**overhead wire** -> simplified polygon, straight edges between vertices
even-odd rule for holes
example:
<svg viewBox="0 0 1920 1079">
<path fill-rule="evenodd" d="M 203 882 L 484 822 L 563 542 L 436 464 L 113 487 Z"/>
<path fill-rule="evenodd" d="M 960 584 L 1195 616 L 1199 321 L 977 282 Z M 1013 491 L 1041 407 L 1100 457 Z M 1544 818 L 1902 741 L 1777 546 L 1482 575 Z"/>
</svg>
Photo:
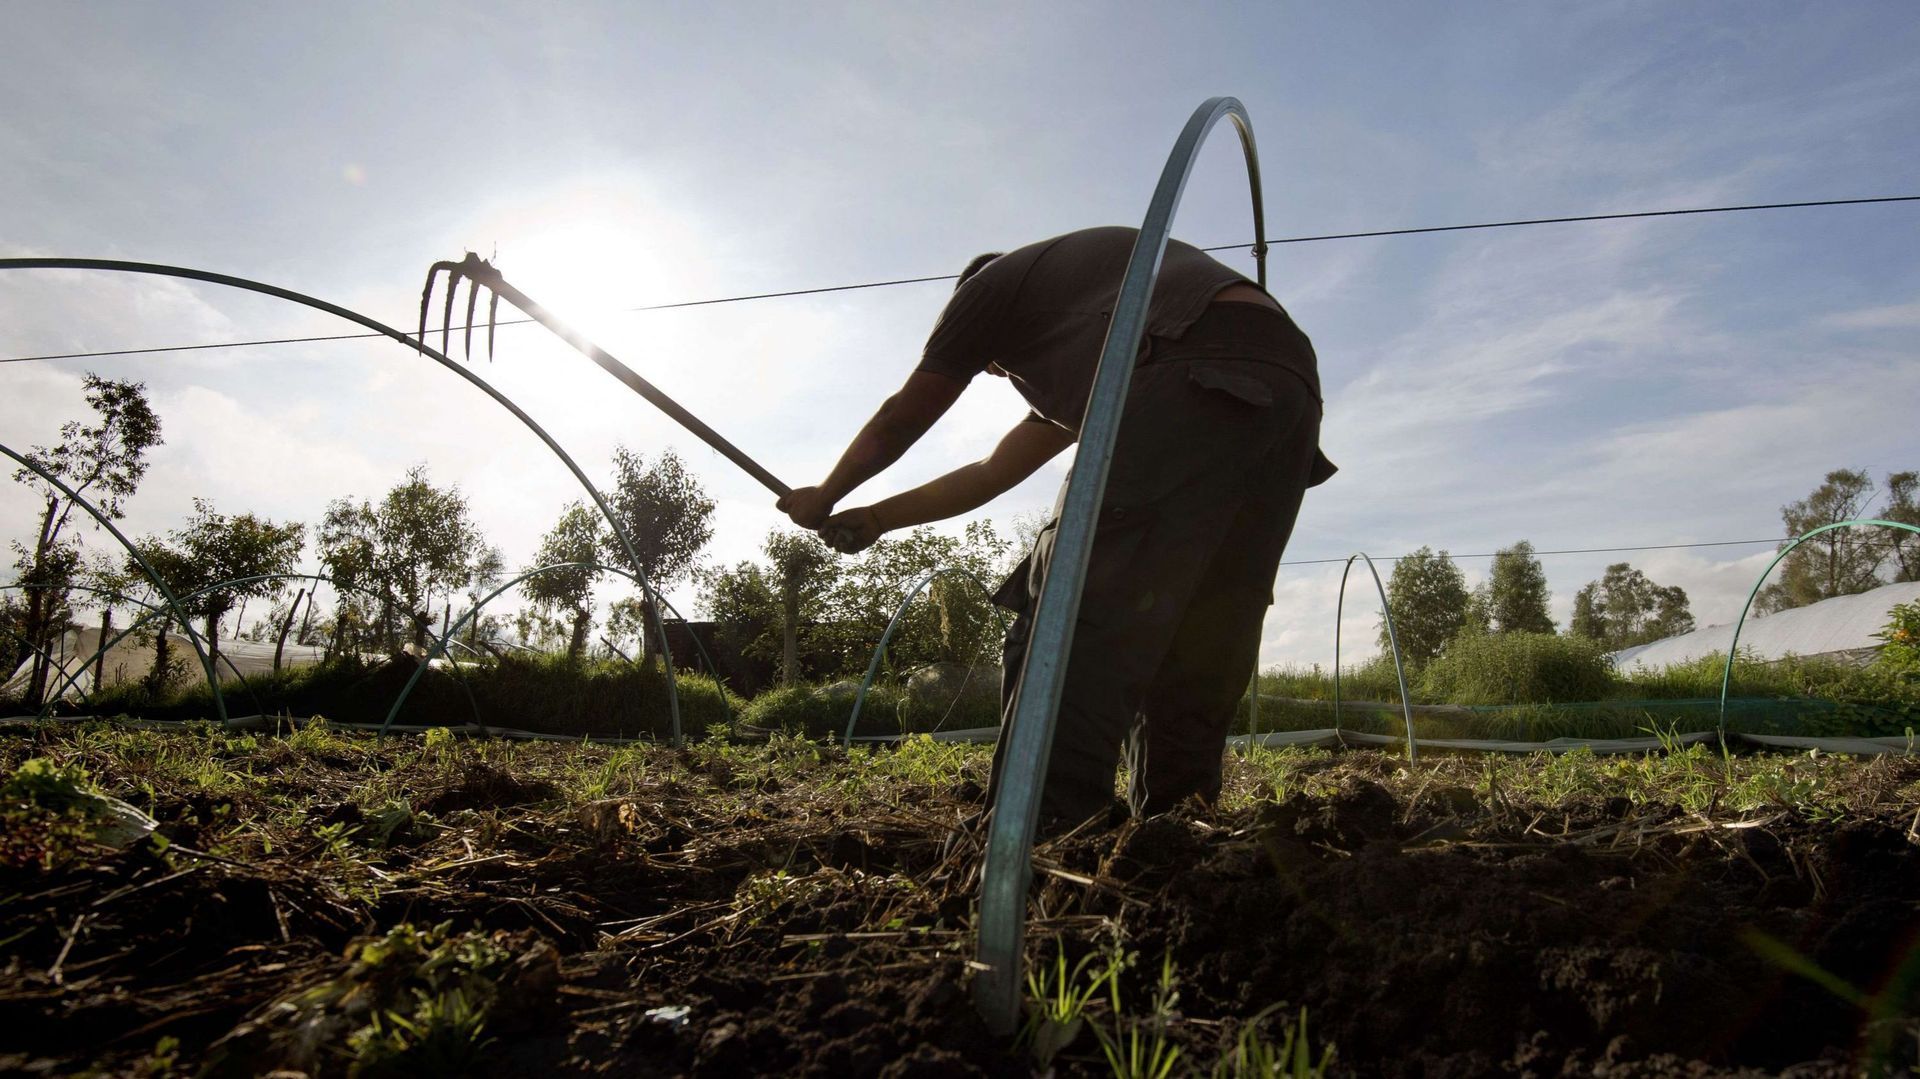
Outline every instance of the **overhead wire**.
<svg viewBox="0 0 1920 1079">
<path fill-rule="evenodd" d="M 1778 545 L 1790 542 L 1797 537 L 1785 538 L 1715 541 L 1551 550 L 1535 550 L 1530 553 L 1535 556 L 1575 555 L 1601 553 L 1621 553 L 1663 550 L 1750 545 Z M 1349 559 L 1342 557 L 1281 561 L 1281 566 L 1300 566 L 1344 563 Z M 1454 554 L 1442 551 L 1442 555 L 1452 560 L 1494 558 L 1505 552 Z M 1881 541 L 1853 540 L 1859 546 L 1897 547 L 1901 544 Z M 1396 562 L 1414 556 L 1412 555 L 1373 558 L 1374 562 Z"/>
<path fill-rule="evenodd" d="M 1894 203 L 1920 201 L 1920 194 L 1607 213 L 1296 236 L 1266 240 L 1268 246 L 1328 241 L 1509 228 L 1544 225 L 1756 211 Z M 216 342 L 21 356 L 0 358 L 0 364 L 112 357 L 201 350 L 368 339 L 383 336 L 372 332 Z M 637 313 L 954 280 L 958 274 L 943 274 L 719 297 L 621 308 L 623 313 Z M 1200 248 L 1210 252 L 1253 248 L 1253 242 Z M 535 321 L 528 318 L 495 321 L 496 326 L 517 326 Z M 470 324 L 451 328 L 472 329 Z"/>
</svg>

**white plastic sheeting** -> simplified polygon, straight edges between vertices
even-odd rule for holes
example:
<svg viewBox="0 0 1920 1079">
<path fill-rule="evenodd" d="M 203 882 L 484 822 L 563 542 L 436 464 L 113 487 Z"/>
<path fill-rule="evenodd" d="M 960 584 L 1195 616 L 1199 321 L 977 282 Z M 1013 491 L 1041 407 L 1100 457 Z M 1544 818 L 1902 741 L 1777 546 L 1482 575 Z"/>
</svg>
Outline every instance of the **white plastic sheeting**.
<svg viewBox="0 0 1920 1079">
<path fill-rule="evenodd" d="M 1885 628 L 1892 606 L 1920 601 L 1920 581 L 1881 586 L 1871 591 L 1829 599 L 1811 605 L 1760 617 L 1749 616 L 1738 640 L 1742 651 L 1750 649 L 1763 660 L 1778 660 L 1790 655 L 1803 657 L 1876 648 L 1884 643 L 1874 636 Z M 1610 654 L 1615 667 L 1623 671 L 1642 666 L 1654 670 L 1708 656 L 1725 657 L 1733 640 L 1733 624 L 1705 628 Z"/>
<path fill-rule="evenodd" d="M 215 663 L 222 679 L 231 679 L 236 668 L 243 676 L 269 672 L 273 669 L 274 643 L 223 638 L 219 643 L 219 652 L 226 660 Z M 154 646 L 150 640 L 143 644 L 130 637 L 112 647 L 104 664 L 105 681 L 108 685 L 144 676 L 152 666 Z M 79 672 L 92 658 L 99 645 L 99 630 L 91 628 L 67 631 L 52 650 L 61 667 L 61 674 L 49 683 L 49 692 L 58 688 L 67 674 Z M 323 647 L 300 645 L 289 640 L 282 655 L 282 667 L 305 667 L 319 662 L 325 652 Z M 90 668 L 80 675 L 77 691 L 71 690 L 65 695 L 72 700 L 94 689 L 94 675 Z M 176 629 L 171 641 L 176 654 L 193 663 L 192 649 Z M 24 683 L 32 664 L 30 659 L 4 683 L 9 687 Z"/>
</svg>

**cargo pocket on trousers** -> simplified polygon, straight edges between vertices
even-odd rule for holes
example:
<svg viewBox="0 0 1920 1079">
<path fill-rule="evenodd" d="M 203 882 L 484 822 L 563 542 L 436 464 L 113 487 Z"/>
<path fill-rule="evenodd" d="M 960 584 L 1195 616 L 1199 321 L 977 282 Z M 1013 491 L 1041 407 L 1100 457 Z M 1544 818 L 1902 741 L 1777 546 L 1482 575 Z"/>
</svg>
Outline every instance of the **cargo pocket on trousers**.
<svg viewBox="0 0 1920 1079">
<path fill-rule="evenodd" d="M 1261 408 L 1271 407 L 1275 401 L 1273 387 L 1262 379 L 1227 366 L 1204 362 L 1194 362 L 1190 368 L 1189 381 L 1202 388 L 1230 396 L 1246 404 Z"/>
</svg>

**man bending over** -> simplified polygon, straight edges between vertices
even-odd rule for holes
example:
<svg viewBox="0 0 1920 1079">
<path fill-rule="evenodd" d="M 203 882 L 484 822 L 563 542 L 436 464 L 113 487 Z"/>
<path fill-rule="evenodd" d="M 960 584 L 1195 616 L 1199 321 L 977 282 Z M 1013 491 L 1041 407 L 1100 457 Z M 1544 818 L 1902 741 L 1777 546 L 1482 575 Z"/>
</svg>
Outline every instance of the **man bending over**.
<svg viewBox="0 0 1920 1079">
<path fill-rule="evenodd" d="M 1220 792 L 1224 736 L 1256 663 L 1259 638 L 1277 567 L 1306 489 L 1327 479 L 1335 469 L 1318 451 L 1321 405 L 1315 355 L 1308 339 L 1270 295 L 1198 249 L 1169 240 L 1154 292 L 1110 467 L 1072 644 L 1040 811 L 1055 826 L 1075 824 L 1111 807 L 1121 747 L 1138 722 L 1144 723 L 1144 758 L 1131 773 L 1133 800 L 1151 814 L 1193 795 L 1211 804 Z M 859 552 L 889 531 L 966 514 L 1013 487 L 1076 441 L 1115 301 L 1138 230 L 1108 226 L 1078 231 L 969 263 L 931 335 L 917 368 L 864 426 L 820 485 L 796 489 L 777 503 L 797 525 L 818 529 L 844 553 Z M 982 371 L 1008 379 L 1032 408 L 985 458 L 876 503 L 833 513 L 842 498 L 898 460 Z M 1017 614 L 1004 645 L 1002 718 L 1010 723 L 1035 608 L 1050 560 L 1059 510 L 994 600 Z"/>
</svg>

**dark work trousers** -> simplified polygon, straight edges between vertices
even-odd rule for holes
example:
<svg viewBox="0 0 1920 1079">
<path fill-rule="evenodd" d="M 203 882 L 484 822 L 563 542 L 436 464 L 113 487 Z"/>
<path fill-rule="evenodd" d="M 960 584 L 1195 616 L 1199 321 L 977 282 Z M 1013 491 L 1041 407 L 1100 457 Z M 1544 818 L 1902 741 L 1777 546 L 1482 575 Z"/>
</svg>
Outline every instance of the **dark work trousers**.
<svg viewBox="0 0 1920 1079">
<path fill-rule="evenodd" d="M 1160 812 L 1190 795 L 1213 801 L 1220 792 L 1224 738 L 1256 664 L 1259 639 L 1277 568 L 1307 486 L 1323 481 L 1333 468 L 1317 452 L 1321 412 L 1311 350 L 1296 329 L 1286 349 L 1246 330 L 1284 317 L 1244 305 L 1214 305 L 1244 309 L 1224 321 L 1207 317 L 1181 341 L 1157 342 L 1133 374 L 1081 598 L 1041 803 L 1042 819 L 1069 826 L 1111 806 L 1122 746 L 1140 724 L 1130 800 L 1145 812 Z M 1003 728 L 1013 720 L 1018 678 L 1058 524 L 1057 514 L 995 600 L 1017 612 L 1004 647 Z M 993 774 L 996 789 L 1004 770 L 997 754 Z"/>
</svg>

